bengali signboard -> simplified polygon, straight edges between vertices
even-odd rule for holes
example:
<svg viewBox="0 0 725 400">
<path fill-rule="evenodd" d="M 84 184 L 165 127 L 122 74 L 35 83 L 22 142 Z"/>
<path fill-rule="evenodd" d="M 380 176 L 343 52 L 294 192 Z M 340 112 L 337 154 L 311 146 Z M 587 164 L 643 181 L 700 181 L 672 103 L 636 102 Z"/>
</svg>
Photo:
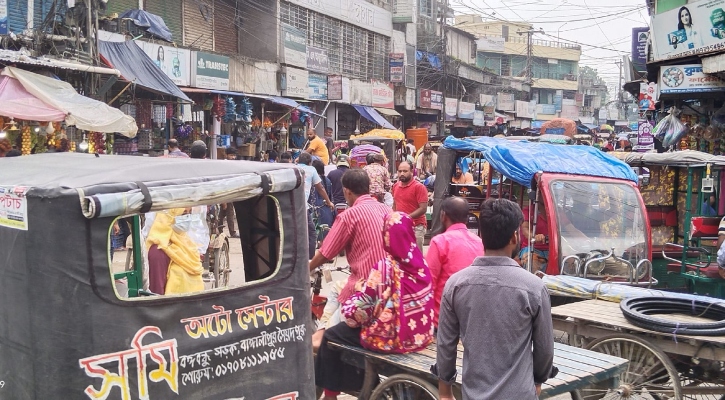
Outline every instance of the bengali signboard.
<svg viewBox="0 0 725 400">
<path fill-rule="evenodd" d="M 493 121 L 495 118 L 495 106 L 484 106 L 484 111 L 483 109 L 484 116 L 484 120 L 487 121 Z"/>
<path fill-rule="evenodd" d="M 201 88 L 220 90 L 229 90 L 229 57 L 200 52 L 194 52 L 195 68 L 192 76 L 193 86 Z"/>
<path fill-rule="evenodd" d="M 687 57 L 722 51 L 725 47 L 725 0 L 702 0 L 689 3 L 683 7 L 678 7 L 652 16 L 652 25 L 651 36 L 653 48 L 653 61 Z"/>
<path fill-rule="evenodd" d="M 633 147 L 633 151 L 643 151 L 641 152 L 652 150 L 655 148 L 654 143 L 654 137 L 652 134 L 653 125 L 649 121 L 645 120 L 639 120 L 637 130 L 637 145 Z"/>
<path fill-rule="evenodd" d="M 475 104 L 473 103 L 464 102 L 460 101 L 458 107 L 458 118 L 465 119 L 473 119 L 475 110 Z"/>
<path fill-rule="evenodd" d="M 28 230 L 28 219 L 27 200 L 26 195 L 27 191 L 27 187 L 14 187 L 6 186 L 0 188 L 0 226 L 23 230 Z"/>
<path fill-rule="evenodd" d="M 454 98 L 445 98 L 445 121 L 455 121 L 457 113 L 458 105 L 458 100 Z"/>
<path fill-rule="evenodd" d="M 389 62 L 390 70 L 390 81 L 398 83 L 404 81 L 405 70 L 404 65 L 405 53 L 391 53 Z"/>
<path fill-rule="evenodd" d="M 577 120 L 579 116 L 579 107 L 575 105 L 563 105 L 562 108 L 560 115 L 561 118 L 565 118 L 573 120 Z"/>
<path fill-rule="evenodd" d="M 430 96 L 431 100 L 430 107 L 431 109 L 440 110 L 442 111 L 443 107 L 443 93 L 438 91 L 431 90 L 430 92 Z"/>
<path fill-rule="evenodd" d="M 323 74 L 319 74 L 310 72 L 308 75 L 308 94 L 307 98 L 313 100 L 327 100 L 327 76 Z"/>
<path fill-rule="evenodd" d="M 419 92 L 418 102 L 418 106 L 421 108 L 425 108 L 430 109 L 431 107 L 431 90 L 427 89 L 420 89 Z"/>
<path fill-rule="evenodd" d="M 484 111 L 475 110 L 474 112 L 473 119 L 473 125 L 476 126 L 485 126 L 485 118 Z"/>
<path fill-rule="evenodd" d="M 557 90 L 555 94 L 554 95 L 554 101 L 555 111 L 558 112 L 562 111 L 563 95 L 563 90 Z"/>
<path fill-rule="evenodd" d="M 282 57 L 283 62 L 288 65 L 295 66 L 303 68 L 307 68 L 307 41 L 305 32 L 292 26 L 285 24 L 281 24 L 282 36 L 281 34 L 282 45 L 281 47 L 283 52 Z"/>
<path fill-rule="evenodd" d="M 632 29 L 632 42 L 631 55 L 632 65 L 636 71 L 641 73 L 646 71 L 647 46 L 647 42 L 649 38 L 649 27 L 637 27 Z"/>
<path fill-rule="evenodd" d="M 308 70 L 323 73 L 327 73 L 329 70 L 329 59 L 326 50 L 310 46 L 307 46 L 306 51 L 306 65 Z"/>
<path fill-rule="evenodd" d="M 668 66 L 660 66 L 659 83 L 660 94 L 687 93 L 720 92 L 725 90 L 725 81 L 715 75 L 706 74 L 703 72 L 701 64 L 686 64 L 688 65 Z"/>
<path fill-rule="evenodd" d="M 537 114 L 550 115 L 555 115 L 556 113 L 556 106 L 553 104 L 538 104 L 537 107 Z"/>
<path fill-rule="evenodd" d="M 372 106 L 377 107 L 388 108 L 392 109 L 395 107 L 394 100 L 394 89 L 392 84 L 379 80 L 371 79 L 372 91 Z"/>
<path fill-rule="evenodd" d="M 301 69 L 287 67 L 285 72 L 286 82 L 286 86 L 282 93 L 283 96 L 288 97 L 307 98 L 309 94 L 309 90 L 308 88 L 309 82 L 308 71 Z"/>
<path fill-rule="evenodd" d="M 191 60 L 191 51 L 187 49 L 183 49 L 174 47 L 160 45 L 148 42 L 136 41 L 142 49 L 162 71 L 168 77 L 178 86 L 191 86 L 191 70 L 190 66 Z"/>
<path fill-rule="evenodd" d="M 488 52 L 497 52 L 501 53 L 504 52 L 505 46 L 505 39 L 502 37 L 485 37 L 486 36 L 476 39 L 477 51 Z"/>
<path fill-rule="evenodd" d="M 515 111 L 515 99 L 513 93 L 508 93 L 498 92 L 497 95 L 497 104 L 496 109 L 504 111 Z"/>
<path fill-rule="evenodd" d="M 340 75 L 327 75 L 327 96 L 328 100 L 343 100 L 343 77 Z"/>
</svg>

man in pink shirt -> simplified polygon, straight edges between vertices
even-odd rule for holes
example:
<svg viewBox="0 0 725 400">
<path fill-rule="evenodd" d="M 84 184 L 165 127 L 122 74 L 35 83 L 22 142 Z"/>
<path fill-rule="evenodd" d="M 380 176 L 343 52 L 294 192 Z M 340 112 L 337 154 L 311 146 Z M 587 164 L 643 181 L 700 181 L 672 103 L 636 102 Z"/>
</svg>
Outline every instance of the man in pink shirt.
<svg viewBox="0 0 725 400">
<path fill-rule="evenodd" d="M 467 230 L 466 224 L 469 211 L 467 199 L 460 197 L 449 197 L 442 202 L 440 218 L 445 231 L 432 239 L 426 256 L 426 260 L 431 272 L 434 295 L 434 314 L 433 323 L 437 327 L 442 294 L 446 283 L 453 274 L 471 265 L 475 258 L 484 255 L 484 249 L 481 238 Z"/>
</svg>

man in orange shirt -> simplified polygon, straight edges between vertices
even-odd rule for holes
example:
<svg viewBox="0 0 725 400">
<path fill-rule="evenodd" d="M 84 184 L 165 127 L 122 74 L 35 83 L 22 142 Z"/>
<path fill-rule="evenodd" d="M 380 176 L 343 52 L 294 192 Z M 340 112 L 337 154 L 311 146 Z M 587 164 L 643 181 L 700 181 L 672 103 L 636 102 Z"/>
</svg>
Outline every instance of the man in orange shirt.
<svg viewBox="0 0 725 400">
<path fill-rule="evenodd" d="M 456 165 L 456 170 L 454 175 L 451 180 L 452 183 L 457 184 L 472 184 L 474 183 L 473 176 L 471 173 L 466 172 L 465 174 L 463 173 L 460 165 Z"/>
<path fill-rule="evenodd" d="M 308 128 L 307 133 L 307 141 L 304 150 L 308 153 L 321 159 L 321 160 L 325 165 L 329 165 L 329 153 L 325 141 L 316 135 L 316 132 L 312 128 Z"/>
</svg>

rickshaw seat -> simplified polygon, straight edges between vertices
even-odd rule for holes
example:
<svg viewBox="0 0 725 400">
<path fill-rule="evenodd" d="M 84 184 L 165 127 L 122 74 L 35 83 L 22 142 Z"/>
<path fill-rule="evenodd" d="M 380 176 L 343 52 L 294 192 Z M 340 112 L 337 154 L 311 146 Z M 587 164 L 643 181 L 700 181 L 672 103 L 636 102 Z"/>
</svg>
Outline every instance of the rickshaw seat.
<svg viewBox="0 0 725 400">
<path fill-rule="evenodd" d="M 696 217 L 692 217 L 691 222 L 691 234 L 693 238 L 717 238 L 718 234 L 718 230 L 721 219 L 720 217 L 712 217 L 698 216 Z"/>
<path fill-rule="evenodd" d="M 719 273 L 719 268 L 716 262 L 712 262 L 708 267 L 706 262 L 697 262 L 695 263 L 690 263 L 686 264 L 686 272 L 697 272 L 697 265 L 700 266 L 699 270 L 700 274 L 701 274 L 708 278 L 715 279 L 722 279 Z M 667 269 L 668 273 L 680 273 L 682 270 L 682 265 L 679 263 L 667 263 Z"/>
</svg>

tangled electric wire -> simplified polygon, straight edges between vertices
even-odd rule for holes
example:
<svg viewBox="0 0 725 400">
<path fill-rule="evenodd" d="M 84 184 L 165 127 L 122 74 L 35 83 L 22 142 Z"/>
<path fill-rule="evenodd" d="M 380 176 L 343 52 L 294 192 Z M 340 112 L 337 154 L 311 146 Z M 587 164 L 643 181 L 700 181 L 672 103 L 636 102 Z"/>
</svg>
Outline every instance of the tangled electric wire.
<svg viewBox="0 0 725 400">
<path fill-rule="evenodd" d="M 725 305 L 721 302 L 661 297 L 638 297 L 621 300 L 620 307 L 626 319 L 635 326 L 654 331 L 674 334 L 700 336 L 718 336 L 725 335 Z M 653 314 L 678 314 L 706 318 L 714 322 L 692 322 L 676 321 L 653 317 Z"/>
</svg>

